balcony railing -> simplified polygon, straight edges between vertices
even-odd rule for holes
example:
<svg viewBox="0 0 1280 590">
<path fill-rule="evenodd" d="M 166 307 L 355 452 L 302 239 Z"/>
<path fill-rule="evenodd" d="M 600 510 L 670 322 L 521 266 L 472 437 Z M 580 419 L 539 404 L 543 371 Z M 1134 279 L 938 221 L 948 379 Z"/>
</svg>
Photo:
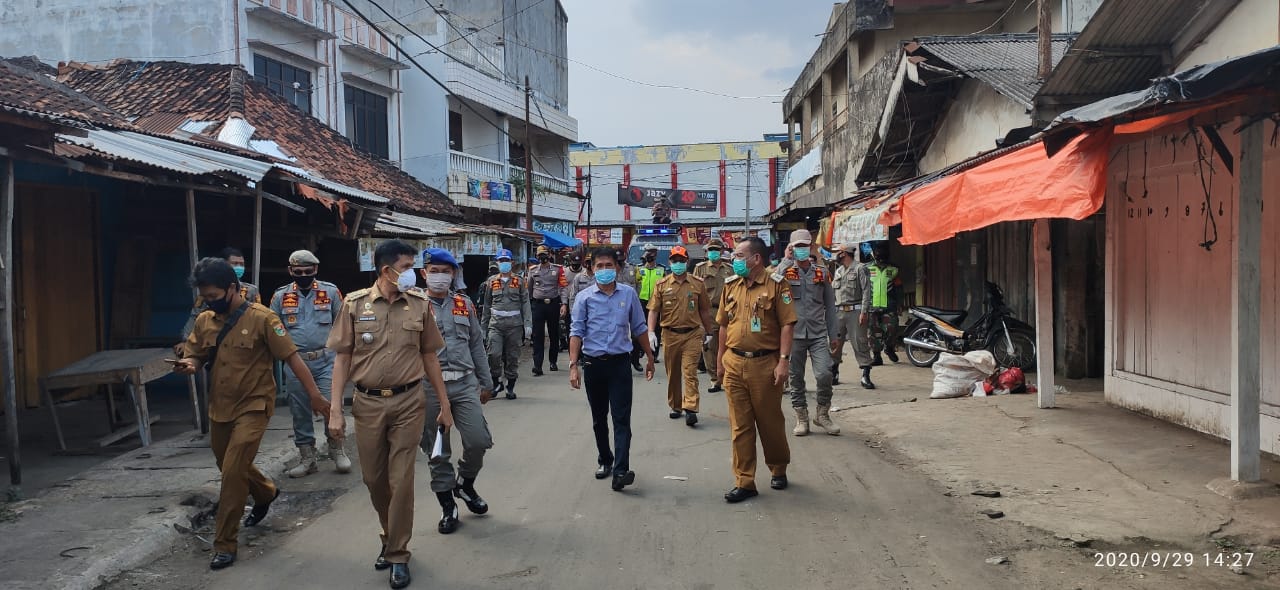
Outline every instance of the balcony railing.
<svg viewBox="0 0 1280 590">
<path fill-rule="evenodd" d="M 524 211 L 525 191 L 524 170 L 482 157 L 450 150 L 450 197 L 461 206 L 519 213 Z M 567 180 L 534 171 L 534 214 L 541 218 L 576 220 L 579 201 L 568 195 L 569 185 Z M 471 179 L 509 183 L 512 187 L 512 201 L 482 201 L 468 195 L 467 179 Z"/>
<path fill-rule="evenodd" d="M 461 152 L 450 150 L 450 171 L 461 172 L 475 178 L 503 182 L 509 182 L 508 166 L 500 162 Z"/>
</svg>

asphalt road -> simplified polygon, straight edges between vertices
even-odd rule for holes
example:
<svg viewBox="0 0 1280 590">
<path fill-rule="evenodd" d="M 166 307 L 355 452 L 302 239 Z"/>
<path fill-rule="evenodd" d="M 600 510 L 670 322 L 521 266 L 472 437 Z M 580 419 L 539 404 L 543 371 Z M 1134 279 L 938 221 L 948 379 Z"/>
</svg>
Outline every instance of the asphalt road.
<svg viewBox="0 0 1280 590">
<path fill-rule="evenodd" d="M 701 424 L 692 429 L 668 417 L 662 376 L 649 383 L 637 376 L 632 462 L 638 481 L 621 493 L 610 490 L 609 480 L 594 480 L 595 454 L 585 394 L 568 388 L 566 371 L 529 378 L 526 364 L 518 401 L 495 400 L 485 408 L 496 442 L 476 487 L 492 506 L 489 515 L 478 517 L 463 511 L 463 528 L 448 537 L 435 532 L 440 509 L 429 489 L 425 457 L 420 462 L 412 567 L 415 588 L 707 588 L 1016 588 L 1040 577 L 1020 568 L 987 564 L 984 560 L 1025 540 L 1023 531 L 1006 531 L 958 507 L 943 491 L 867 444 L 858 433 L 792 438 L 791 488 L 780 493 L 767 489 L 768 474 L 761 461 L 761 496 L 737 505 L 726 504 L 721 496 L 732 486 L 727 408 L 723 394 L 705 394 Z M 352 474 L 328 511 L 297 526 L 288 510 L 268 519 L 267 527 L 293 531 L 259 540 L 232 569 L 201 575 L 200 586 L 231 590 L 294 588 L 386 588 L 388 576 L 371 568 L 379 547 L 377 522 L 363 487 Z M 183 557 L 182 562 L 199 565 L 199 558 Z M 310 477 L 333 481 L 330 473 Z"/>
</svg>

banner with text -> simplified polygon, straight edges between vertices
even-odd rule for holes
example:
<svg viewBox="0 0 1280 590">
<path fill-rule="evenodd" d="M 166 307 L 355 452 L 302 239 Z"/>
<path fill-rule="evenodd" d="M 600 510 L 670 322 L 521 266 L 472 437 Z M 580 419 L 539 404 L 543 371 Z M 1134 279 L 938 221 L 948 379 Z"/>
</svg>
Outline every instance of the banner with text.
<svg viewBox="0 0 1280 590">
<path fill-rule="evenodd" d="M 867 209 L 857 209 L 836 212 L 832 217 L 831 244 L 858 243 L 888 239 L 888 228 L 879 223 L 880 216 L 888 208 L 889 202 Z"/>
<path fill-rule="evenodd" d="M 718 190 L 697 190 L 645 187 L 634 185 L 626 186 L 618 185 L 618 204 L 643 208 L 652 208 L 658 198 L 665 197 L 670 208 L 674 210 L 707 211 L 713 211 L 717 209 L 718 199 Z"/>
<path fill-rule="evenodd" d="M 512 201 L 513 184 L 502 182 L 485 181 L 474 179 L 468 179 L 468 193 L 470 197 L 486 200 Z"/>
</svg>

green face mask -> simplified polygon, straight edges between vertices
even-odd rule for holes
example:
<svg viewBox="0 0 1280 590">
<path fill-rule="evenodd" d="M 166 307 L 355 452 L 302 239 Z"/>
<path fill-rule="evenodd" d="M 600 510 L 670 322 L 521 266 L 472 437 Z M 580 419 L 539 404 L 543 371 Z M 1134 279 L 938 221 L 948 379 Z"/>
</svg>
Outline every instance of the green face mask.
<svg viewBox="0 0 1280 590">
<path fill-rule="evenodd" d="M 716 250 L 712 250 L 707 252 L 708 260 L 714 262 L 720 260 L 721 256 L 721 251 Z"/>
<path fill-rule="evenodd" d="M 687 269 L 687 262 L 670 262 L 670 268 L 673 273 L 677 275 L 682 275 L 686 273 Z"/>
</svg>

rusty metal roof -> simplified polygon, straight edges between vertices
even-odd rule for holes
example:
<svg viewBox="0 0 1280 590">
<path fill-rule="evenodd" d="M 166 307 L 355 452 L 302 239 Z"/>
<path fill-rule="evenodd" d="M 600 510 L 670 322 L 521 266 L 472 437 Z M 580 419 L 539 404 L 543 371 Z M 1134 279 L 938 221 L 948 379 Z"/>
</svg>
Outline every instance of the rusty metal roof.
<svg viewBox="0 0 1280 590">
<path fill-rule="evenodd" d="M 1038 36 L 1034 34 L 1005 34 L 922 37 L 915 39 L 921 50 L 941 61 L 930 60 L 931 64 L 953 69 L 966 76 L 979 80 L 1005 96 L 1027 108 L 1032 108 L 1034 98 L 1041 85 L 1038 75 Z M 1055 65 L 1062 60 L 1075 38 L 1074 34 L 1055 34 L 1052 38 L 1052 58 Z"/>
<path fill-rule="evenodd" d="M 1086 25 L 1069 51 L 1039 90 L 1036 102 L 1071 105 L 1082 104 L 1146 87 L 1152 79 L 1168 74 L 1173 66 L 1205 37 L 1240 0 L 1106 0 Z"/>
</svg>

